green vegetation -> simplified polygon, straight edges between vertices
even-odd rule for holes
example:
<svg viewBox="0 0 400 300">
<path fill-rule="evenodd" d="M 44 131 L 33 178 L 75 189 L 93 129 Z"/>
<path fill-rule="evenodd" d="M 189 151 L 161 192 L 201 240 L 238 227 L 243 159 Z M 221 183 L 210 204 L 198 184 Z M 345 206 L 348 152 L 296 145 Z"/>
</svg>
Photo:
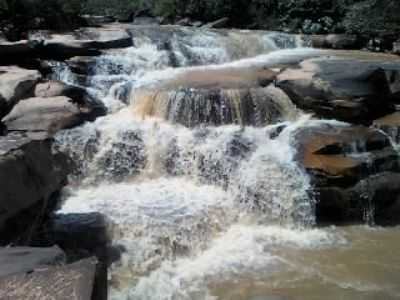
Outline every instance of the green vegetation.
<svg viewBox="0 0 400 300">
<path fill-rule="evenodd" d="M 28 29 L 40 28 L 63 29 L 74 27 L 80 25 L 80 15 L 84 14 L 103 15 L 111 15 L 120 20 L 127 20 L 134 12 L 145 11 L 151 15 L 163 16 L 167 21 L 172 22 L 185 17 L 205 22 L 211 21 L 224 17 L 228 17 L 230 21 L 229 26 L 236 27 L 258 28 L 310 33 L 343 32 L 350 32 L 372 34 L 391 31 L 398 32 L 400 27 L 400 0 L 394 0 L 146 0 L 0 0 L 0 23 L 7 33 L 14 32 L 14 35 L 20 35 Z"/>
</svg>

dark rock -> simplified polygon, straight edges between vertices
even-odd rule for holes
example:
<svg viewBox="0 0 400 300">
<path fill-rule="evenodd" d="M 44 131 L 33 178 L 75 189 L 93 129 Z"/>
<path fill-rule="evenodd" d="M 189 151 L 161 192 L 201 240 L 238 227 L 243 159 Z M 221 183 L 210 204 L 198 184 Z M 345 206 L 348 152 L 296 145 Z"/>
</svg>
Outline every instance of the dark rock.
<svg viewBox="0 0 400 300">
<path fill-rule="evenodd" d="M 344 189 L 337 187 L 322 187 L 318 189 L 318 196 L 320 200 L 317 206 L 316 217 L 320 223 L 337 223 L 335 224 L 346 223 L 365 222 L 374 225 L 398 225 L 400 221 L 399 215 L 400 209 L 400 200 L 399 196 L 400 188 L 400 173 L 384 172 L 369 176 L 359 182 L 355 185 Z"/>
<path fill-rule="evenodd" d="M 360 126 L 356 127 L 352 126 L 320 124 L 315 126 L 300 129 L 296 134 L 297 147 L 298 151 L 297 158 L 311 176 L 314 190 L 317 200 L 317 220 L 321 223 L 361 222 L 374 220 L 378 223 L 384 223 L 384 215 L 392 214 L 391 205 L 397 200 L 397 193 L 391 192 L 383 197 L 380 192 L 385 190 L 390 191 L 397 191 L 398 185 L 393 183 L 396 178 L 400 178 L 400 163 L 397 152 L 393 147 L 387 136 L 380 131 Z M 400 222 L 399 217 L 396 222 Z"/>
<path fill-rule="evenodd" d="M 22 69 L 18 67 L 12 66 L 0 66 L 0 119 L 9 112 L 16 103 L 20 100 L 24 98 L 30 97 L 33 93 L 33 89 L 36 83 L 40 80 L 41 76 L 38 71 Z"/>
<path fill-rule="evenodd" d="M 301 63 L 299 69 L 288 69 L 279 75 L 277 79 L 277 85 L 285 91 L 296 105 L 303 109 L 313 112 L 319 117 L 340 120 L 353 123 L 371 124 L 373 120 L 394 111 L 393 99 L 399 97 L 392 93 L 398 84 L 397 80 L 392 83 L 392 74 L 400 73 L 400 62 L 391 61 L 392 57 L 388 56 L 386 61 L 382 61 L 372 55 L 368 61 L 363 58 L 357 59 L 356 54 L 348 54 L 356 56 L 351 59 L 347 58 L 329 57 L 307 60 Z"/>
<path fill-rule="evenodd" d="M 393 53 L 398 54 L 400 54 L 400 40 L 393 43 Z"/>
<path fill-rule="evenodd" d="M 93 57 L 83 56 L 76 56 L 66 61 L 67 64 L 73 73 L 79 74 L 82 75 L 90 75 L 91 70 L 95 65 L 96 63 Z"/>
<path fill-rule="evenodd" d="M 4 137 L 0 137 L 0 231 L 8 227 L 6 223 L 11 221 L 12 218 L 17 216 L 30 208 L 35 208 L 32 215 L 33 219 L 26 218 L 22 220 L 16 220 L 16 222 L 23 222 L 25 227 L 21 230 L 33 230 L 42 216 L 47 213 L 47 209 L 54 204 L 51 197 L 60 190 L 66 182 L 70 167 L 69 162 L 65 155 L 53 150 L 51 140 L 36 136 L 34 140 L 26 135 L 14 133 Z M 15 227 L 6 229 L 15 239 L 19 233 Z M 2 234 L 2 242 L 6 236 Z M 42 208 L 38 210 L 37 205 Z"/>
<path fill-rule="evenodd" d="M 38 51 L 37 50 L 38 43 L 34 41 L 23 40 L 15 42 L 11 42 L 3 40 L 0 43 L 0 64 L 17 64 L 19 60 L 24 60 L 28 57 L 31 58 L 36 56 Z"/>
<path fill-rule="evenodd" d="M 104 216 L 98 213 L 90 213 L 86 214 L 58 214 L 51 220 L 50 231 L 51 240 L 60 246 L 67 253 L 69 260 L 76 260 L 94 256 L 99 260 L 96 269 L 96 279 L 94 291 L 92 299 L 97 300 L 107 300 L 108 289 L 107 287 L 108 283 L 107 269 L 114 261 L 119 260 L 121 254 L 118 248 L 111 246 L 111 241 L 109 237 L 107 228 L 108 224 Z"/>
<path fill-rule="evenodd" d="M 54 247 L 44 248 L 20 247 L 16 247 L 0 248 L 0 263 L 1 267 L 0 272 L 0 278 L 11 275 L 16 274 L 25 273 L 29 273 L 40 267 L 47 266 L 60 265 L 66 262 L 65 254 L 59 247 L 55 246 Z"/>
<path fill-rule="evenodd" d="M 36 269 L 34 272 L 27 274 L 16 274 L 0 278 L 0 299 L 9 300 L 33 300 L 46 299 L 69 300 L 90 300 L 92 296 L 92 292 L 94 284 L 97 260 L 90 258 L 69 265 Z"/>
<path fill-rule="evenodd" d="M 51 233 L 53 237 L 53 242 L 59 245 L 68 252 L 75 252 L 78 250 L 84 250 L 93 255 L 95 255 L 107 263 L 106 257 L 107 255 L 107 248 L 111 241 L 108 236 L 106 220 L 104 216 L 98 213 L 91 213 L 89 214 L 59 214 L 52 218 L 51 225 Z"/>
</svg>

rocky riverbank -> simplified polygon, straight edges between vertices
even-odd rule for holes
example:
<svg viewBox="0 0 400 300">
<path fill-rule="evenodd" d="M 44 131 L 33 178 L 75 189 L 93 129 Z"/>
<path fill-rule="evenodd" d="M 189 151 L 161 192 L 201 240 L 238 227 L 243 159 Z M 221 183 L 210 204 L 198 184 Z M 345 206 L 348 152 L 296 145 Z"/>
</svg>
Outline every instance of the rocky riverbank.
<svg viewBox="0 0 400 300">
<path fill-rule="evenodd" d="M 71 215 L 66 218 L 52 214 L 60 205 L 60 193 L 68 183 L 68 175 L 79 173 L 82 163 L 55 142 L 54 137 L 65 129 L 78 128 L 119 109 L 108 105 L 100 95 L 93 92 L 93 86 L 97 84 L 109 91 L 122 72 L 134 74 L 136 67 L 121 59 L 117 65 L 107 65 L 107 59 L 115 59 L 121 51 L 130 50 L 135 58 L 142 62 L 141 68 L 146 69 L 146 63 L 156 53 L 157 65 L 164 63 L 166 68 L 147 80 L 144 72 L 139 74 L 141 85 L 121 84 L 115 92 L 113 101 L 123 105 L 131 103 L 131 110 L 142 118 L 155 117 L 186 127 L 235 125 L 260 127 L 279 124 L 270 135 L 271 140 L 278 138 L 292 120 L 304 113 L 312 115 L 313 120 L 330 119 L 324 124 L 310 122 L 294 132 L 295 162 L 310 175 L 311 187 L 309 192 L 315 200 L 316 222 L 321 225 L 359 223 L 390 225 L 400 224 L 400 163 L 398 154 L 400 89 L 400 57 L 396 55 L 344 50 L 289 51 L 274 59 L 273 53 L 279 48 L 295 48 L 298 43 L 321 48 L 352 49 L 360 46 L 351 36 L 293 36 L 269 32 L 150 25 L 109 24 L 96 28 L 84 28 L 68 33 L 32 32 L 27 40 L 12 42 L 0 40 L 0 244 L 9 247 L 0 249 L 0 264 L 8 264 L 12 272 L 0 272 L 0 299 L 39 299 L 28 293 L 32 286 L 40 287 L 42 296 L 60 291 L 60 299 L 107 299 L 107 266 L 117 259 L 123 249 L 113 246 L 107 231 L 109 221 L 99 214 Z M 110 158 L 103 161 L 105 167 L 117 172 L 129 165 L 133 170 L 137 164 L 146 165 L 146 157 L 139 148 L 128 143 L 118 148 L 117 154 L 111 151 Z M 228 155 L 242 159 L 252 150 L 252 144 L 238 139 L 233 141 Z M 84 145 L 87 161 L 98 158 L 97 147 L 102 136 L 99 131 L 93 141 Z M 201 47 L 217 50 L 204 66 Z M 128 155 L 124 165 L 113 164 L 117 155 Z M 145 46 L 148 57 L 143 58 L 134 51 Z M 226 62 L 218 49 L 222 45 L 228 49 Z M 192 37 L 208 40 L 203 46 L 196 45 Z M 50 247 L 56 244 L 63 248 L 19 248 L 29 246 Z M 134 133 L 126 135 L 137 142 L 142 138 Z M 60 280 L 69 281 L 68 287 L 58 287 Z M 205 161 L 197 167 L 203 173 L 207 167 Z M 254 59 L 245 59 L 265 52 L 271 53 Z M 174 169 L 172 157 L 166 171 Z M 271 42 L 266 46 L 260 42 L 264 38 Z M 123 179 L 132 171 L 120 172 Z M 11 288 L 17 284 L 23 288 L 15 290 Z"/>
</svg>

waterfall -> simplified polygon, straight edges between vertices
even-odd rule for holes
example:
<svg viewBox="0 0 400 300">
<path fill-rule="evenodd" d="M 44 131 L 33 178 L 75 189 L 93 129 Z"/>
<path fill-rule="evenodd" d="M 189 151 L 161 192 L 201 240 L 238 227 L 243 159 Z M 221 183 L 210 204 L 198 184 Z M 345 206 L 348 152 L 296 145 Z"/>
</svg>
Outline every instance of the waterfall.
<svg viewBox="0 0 400 300">
<path fill-rule="evenodd" d="M 295 133 L 297 129 L 311 124 L 310 118 L 295 107 L 286 95 L 272 85 L 271 75 L 302 58 L 320 55 L 320 51 L 309 49 L 280 50 L 306 46 L 301 37 L 268 32 L 226 31 L 212 31 L 174 27 L 139 27 L 130 29 L 134 40 L 134 47 L 111 51 L 91 61 L 85 82 L 75 82 L 103 101 L 109 110 L 109 114 L 83 126 L 63 131 L 56 136 L 57 147 L 72 158 L 76 167 L 63 194 L 63 204 L 58 214 L 98 212 L 106 216 L 113 243 L 124 248 L 122 259 L 111 266 L 111 299 L 186 299 L 214 299 L 214 288 L 239 279 L 272 278 L 278 274 L 295 272 L 296 266 L 273 250 L 284 244 L 297 249 L 318 249 L 347 242 L 329 230 L 311 229 L 315 221 L 313 199 L 308 176 L 295 162 Z M 64 67 L 55 69 L 60 80 L 71 71 Z"/>
</svg>

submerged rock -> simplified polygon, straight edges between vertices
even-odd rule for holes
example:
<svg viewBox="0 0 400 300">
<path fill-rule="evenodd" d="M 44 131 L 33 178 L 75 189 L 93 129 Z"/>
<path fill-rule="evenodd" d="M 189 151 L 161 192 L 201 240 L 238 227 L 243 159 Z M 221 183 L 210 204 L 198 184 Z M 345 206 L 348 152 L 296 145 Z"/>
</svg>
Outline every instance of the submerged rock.
<svg viewBox="0 0 400 300">
<path fill-rule="evenodd" d="M 215 88 L 207 89 L 196 89 L 192 88 L 180 89 L 168 92 L 140 93 L 133 94 L 131 101 L 133 109 L 137 115 L 143 118 L 148 117 L 157 117 L 175 123 L 181 124 L 188 127 L 195 127 L 201 125 L 211 125 L 216 126 L 230 124 L 238 124 L 244 126 L 263 126 L 287 120 L 294 119 L 297 114 L 297 110 L 284 92 L 277 88 L 270 86 L 266 88 L 222 89 Z"/>
<path fill-rule="evenodd" d="M 400 185 L 394 184 L 400 176 L 400 162 L 397 151 L 393 147 L 386 135 L 374 129 L 335 124 L 326 124 L 300 129 L 296 134 L 297 147 L 298 151 L 297 158 L 311 176 L 317 203 L 316 215 L 319 223 L 333 223 L 373 221 L 382 224 L 387 221 L 384 216 L 389 215 L 393 216 L 392 206 L 397 200 L 397 194 L 400 189 Z M 400 222 L 398 217 L 394 222 Z"/>
</svg>

